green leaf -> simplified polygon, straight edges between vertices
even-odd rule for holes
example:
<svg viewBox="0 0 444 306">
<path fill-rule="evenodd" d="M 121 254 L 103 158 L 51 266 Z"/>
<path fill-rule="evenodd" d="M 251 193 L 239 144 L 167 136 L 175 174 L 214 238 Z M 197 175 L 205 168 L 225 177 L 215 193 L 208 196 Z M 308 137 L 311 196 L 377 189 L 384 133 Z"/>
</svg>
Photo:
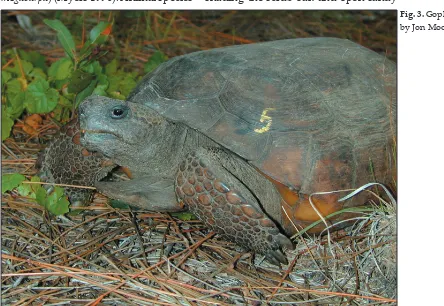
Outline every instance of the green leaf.
<svg viewBox="0 0 444 306">
<path fill-rule="evenodd" d="M 99 75 L 103 74 L 103 70 L 104 70 L 102 66 L 99 61 L 95 61 L 91 63 L 93 64 L 92 65 L 94 70 L 94 74 Z"/>
<path fill-rule="evenodd" d="M 45 58 L 43 55 L 36 51 L 25 51 L 20 49 L 18 51 L 20 58 L 21 58 L 32 63 L 34 66 L 39 68 L 46 72 L 47 68 L 47 67 L 45 63 Z"/>
<path fill-rule="evenodd" d="M 25 107 L 24 104 L 25 97 L 25 93 L 24 91 L 20 91 L 19 93 L 15 95 L 11 100 L 8 95 L 8 100 L 7 102 L 5 111 L 9 116 L 12 120 L 19 118 L 23 112 Z"/>
<path fill-rule="evenodd" d="M 15 60 L 14 62 L 14 66 L 6 68 L 5 70 L 10 72 L 14 74 L 18 77 L 21 77 L 22 75 L 22 74 L 18 60 Z M 20 60 L 20 63 L 24 73 L 26 74 L 24 75 L 28 75 L 34 67 L 33 67 L 32 63 L 29 62 L 25 60 Z"/>
<path fill-rule="evenodd" d="M 39 204 L 43 206 L 50 212 L 55 215 L 62 215 L 69 212 L 69 202 L 67 198 L 64 194 L 64 189 L 57 186 L 55 186 L 54 191 L 47 195 L 46 189 L 42 188 L 37 189 L 36 194 L 36 200 Z"/>
<path fill-rule="evenodd" d="M 109 93 L 119 91 L 119 86 L 120 80 L 123 78 L 116 73 L 112 75 L 108 75 L 109 85 L 107 92 Z"/>
<path fill-rule="evenodd" d="M 109 25 L 110 27 L 110 23 L 104 22 L 103 21 L 96 25 L 90 32 L 90 39 L 92 44 L 103 44 L 106 40 L 108 36 L 109 35 L 103 35 L 102 33 Z"/>
<path fill-rule="evenodd" d="M 25 92 L 22 88 L 25 86 L 25 82 L 23 79 L 15 78 L 6 83 L 6 107 L 5 111 L 7 112 L 9 117 L 13 120 L 19 117 L 22 113 L 24 109 Z"/>
<path fill-rule="evenodd" d="M 58 104 L 63 107 L 68 108 L 72 108 L 73 104 L 71 98 L 70 100 L 70 96 L 67 97 L 63 96 L 59 96 L 59 102 Z M 74 98 L 73 96 L 72 98 Z"/>
<path fill-rule="evenodd" d="M 6 191 L 10 191 L 17 187 L 25 180 L 25 176 L 21 175 L 23 174 L 13 173 L 15 174 L 3 174 L 2 177 L 2 193 L 5 193 Z"/>
<path fill-rule="evenodd" d="M 70 117 L 70 111 L 68 110 L 72 109 L 72 102 L 61 96 L 59 101 L 64 101 L 59 103 L 53 111 L 52 110 L 55 119 L 60 122 L 67 121 Z M 62 106 L 61 103 L 71 103 L 68 105 Z"/>
<path fill-rule="evenodd" d="M 1 58 L 2 62 L 2 66 L 6 64 L 11 58 L 16 57 L 16 54 L 15 49 L 6 49 L 1 51 L 3 52 Z"/>
<path fill-rule="evenodd" d="M 109 203 L 111 207 L 121 209 L 129 209 L 130 206 L 126 202 L 118 200 L 110 199 Z"/>
<path fill-rule="evenodd" d="M 93 80 L 94 76 L 90 73 L 83 71 L 79 69 L 73 72 L 72 76 L 71 81 L 68 86 L 68 92 L 71 93 L 78 93 L 85 89 L 91 82 Z"/>
<path fill-rule="evenodd" d="M 108 75 L 108 79 L 109 83 L 108 89 L 106 91 L 109 96 L 116 99 L 124 100 L 134 88 L 137 84 L 137 83 L 130 73 L 126 73 L 122 71 L 116 71 L 118 72 L 111 75 Z"/>
<path fill-rule="evenodd" d="M 21 183 L 17 188 L 18 193 L 22 196 L 33 198 L 35 199 L 36 197 L 36 193 L 39 188 L 43 189 L 43 187 L 39 184 L 31 184 Z M 40 178 L 38 176 L 35 176 L 31 177 L 31 182 L 40 182 Z"/>
<path fill-rule="evenodd" d="M 32 184 L 20 184 L 17 188 L 17 190 L 20 196 L 27 197 L 31 197 L 31 195 L 33 192 L 31 188 Z M 34 197 L 35 199 L 35 195 L 34 193 Z"/>
<path fill-rule="evenodd" d="M 75 44 L 75 43 L 72 36 L 70 32 L 61 21 L 57 20 L 52 20 L 44 19 L 44 23 L 46 24 L 57 32 L 57 36 L 61 44 L 65 51 L 72 60 L 76 61 Z"/>
<path fill-rule="evenodd" d="M 114 58 L 114 59 L 105 66 L 105 74 L 109 76 L 110 76 L 116 73 L 117 71 L 117 63 L 118 65 L 117 59 Z"/>
<path fill-rule="evenodd" d="M 60 91 L 62 91 L 69 83 L 69 78 L 61 80 L 56 80 L 52 82 L 51 83 L 51 87 L 52 87 Z"/>
<path fill-rule="evenodd" d="M 11 78 L 11 73 L 10 73 L 6 71 L 2 70 L 1 73 L 1 84 L 2 86 L 6 84 Z"/>
<path fill-rule="evenodd" d="M 83 71 L 96 75 L 98 75 L 102 74 L 103 69 L 99 62 L 97 61 L 92 61 L 92 62 L 87 65 L 86 65 L 83 67 L 82 68 Z"/>
<path fill-rule="evenodd" d="M 69 206 L 70 204 L 67 198 L 64 194 L 64 189 L 60 187 L 56 186 L 53 192 L 47 196 L 46 203 L 45 201 L 45 206 L 48 210 L 50 212 L 55 215 L 62 215 L 69 212 Z"/>
<path fill-rule="evenodd" d="M 121 94 L 127 97 L 130 93 L 135 87 L 137 85 L 136 81 L 132 78 L 130 77 L 126 77 L 128 78 L 124 78 L 120 84 L 120 88 Z"/>
<path fill-rule="evenodd" d="M 174 213 L 171 213 L 172 216 L 176 217 L 181 220 L 186 221 L 195 220 L 197 219 L 195 215 L 189 212 L 178 212 Z"/>
<path fill-rule="evenodd" d="M 22 87 L 22 83 L 18 78 L 14 78 L 6 83 L 6 92 L 8 96 L 9 99 L 11 99 L 21 92 L 25 92 L 24 91 Z"/>
<path fill-rule="evenodd" d="M 81 61 L 86 58 L 92 53 L 91 48 L 91 43 L 90 39 L 87 39 L 84 44 L 80 51 L 80 57 L 79 61 Z"/>
<path fill-rule="evenodd" d="M 43 188 L 38 188 L 36 192 L 36 199 L 37 203 L 45 207 L 46 207 L 47 195 L 47 191 Z"/>
<path fill-rule="evenodd" d="M 53 88 L 50 88 L 48 82 L 42 79 L 37 79 L 30 83 L 25 93 L 25 106 L 29 113 L 47 113 L 53 110 L 56 106 L 58 101 L 59 95 L 58 91 Z"/>
<path fill-rule="evenodd" d="M 63 80 L 69 78 L 73 70 L 73 64 L 71 60 L 67 58 L 62 58 L 51 65 L 48 71 L 48 76 L 56 80 Z"/>
<path fill-rule="evenodd" d="M 158 50 L 151 56 L 147 63 L 145 63 L 144 68 L 144 72 L 147 73 L 151 72 L 152 71 L 156 68 L 162 63 L 166 61 L 168 58 L 164 53 Z"/>
<path fill-rule="evenodd" d="M 107 91 L 108 96 L 111 98 L 119 100 L 125 100 L 126 98 L 125 96 L 118 92 Z"/>
<path fill-rule="evenodd" d="M 92 94 L 96 95 L 105 96 L 106 96 L 106 89 L 108 88 L 109 84 L 107 76 L 103 74 L 101 74 L 100 76 L 99 74 L 97 86 L 95 88 Z"/>
<path fill-rule="evenodd" d="M 37 78 L 47 79 L 47 77 L 44 71 L 40 68 L 36 68 L 38 67 L 35 68 L 31 71 L 29 75 L 32 77 Z"/>
<path fill-rule="evenodd" d="M 97 80 L 93 80 L 89 85 L 89 86 L 84 89 L 84 90 L 77 94 L 75 101 L 75 108 L 77 108 L 83 100 L 87 97 L 91 95 L 97 83 Z"/>
<path fill-rule="evenodd" d="M 2 141 L 3 141 L 9 137 L 10 135 L 11 130 L 14 124 L 14 120 L 11 119 L 7 113 L 5 105 L 2 105 L 1 123 L 1 127 Z M 3 188 L 3 183 L 2 186 Z"/>
</svg>

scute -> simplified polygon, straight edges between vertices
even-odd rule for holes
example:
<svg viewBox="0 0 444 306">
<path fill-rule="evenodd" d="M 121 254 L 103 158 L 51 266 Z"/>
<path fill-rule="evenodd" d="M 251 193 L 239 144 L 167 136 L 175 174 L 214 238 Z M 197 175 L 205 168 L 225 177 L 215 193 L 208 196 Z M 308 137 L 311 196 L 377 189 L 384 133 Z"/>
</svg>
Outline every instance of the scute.
<svg viewBox="0 0 444 306">
<path fill-rule="evenodd" d="M 316 191 L 355 187 L 370 180 L 385 181 L 392 157 L 391 140 L 396 129 L 396 66 L 383 56 L 347 40 L 332 38 L 308 38 L 276 41 L 251 45 L 241 45 L 193 53 L 170 60 L 144 79 L 130 96 L 129 100 L 147 105 L 173 121 L 183 123 L 205 134 L 223 146 L 249 161 L 260 170 L 271 177 L 306 194 Z M 359 166 L 367 162 L 370 167 L 365 170 Z"/>
</svg>

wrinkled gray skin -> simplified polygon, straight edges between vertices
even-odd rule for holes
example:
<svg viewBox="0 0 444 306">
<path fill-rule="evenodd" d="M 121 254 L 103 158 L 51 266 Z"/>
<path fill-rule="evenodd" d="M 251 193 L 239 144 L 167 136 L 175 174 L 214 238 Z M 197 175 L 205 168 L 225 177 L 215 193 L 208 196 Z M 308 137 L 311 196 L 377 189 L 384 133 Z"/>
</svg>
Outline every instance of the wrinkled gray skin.
<svg viewBox="0 0 444 306">
<path fill-rule="evenodd" d="M 272 263 L 287 262 L 281 250 L 291 248 L 292 244 L 283 233 L 292 234 L 283 226 L 284 220 L 280 206 L 281 198 L 274 185 L 261 174 L 256 169 L 296 191 L 302 204 L 312 192 L 358 187 L 375 179 L 384 183 L 390 179 L 393 168 L 391 129 L 396 130 L 396 66 L 385 58 L 350 41 L 326 38 L 298 39 L 230 47 L 194 53 L 172 59 L 144 78 L 125 102 L 102 97 L 89 97 L 80 107 L 81 142 L 88 150 L 97 151 L 110 158 L 118 165 L 128 167 L 134 174 L 135 179 L 127 182 L 96 182 L 98 190 L 108 196 L 147 209 L 159 211 L 177 211 L 189 209 L 208 226 L 226 238 L 266 256 Z M 330 197 L 325 203 L 334 203 L 338 198 Z M 292 214 L 299 204 L 288 208 Z"/>
</svg>

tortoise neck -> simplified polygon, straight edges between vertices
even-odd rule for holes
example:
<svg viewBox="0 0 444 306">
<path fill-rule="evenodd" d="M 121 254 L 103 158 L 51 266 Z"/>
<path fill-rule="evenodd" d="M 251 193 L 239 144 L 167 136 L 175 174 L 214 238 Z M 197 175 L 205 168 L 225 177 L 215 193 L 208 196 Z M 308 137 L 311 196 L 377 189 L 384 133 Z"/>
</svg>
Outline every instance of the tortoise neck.
<svg viewBox="0 0 444 306">
<path fill-rule="evenodd" d="M 134 172 L 136 176 L 140 176 L 139 173 L 145 175 L 158 175 L 164 177 L 173 177 L 175 174 L 178 161 L 182 156 L 183 146 L 187 137 L 188 128 L 181 124 L 174 123 L 162 118 L 162 122 L 152 127 L 152 130 L 144 145 L 139 149 L 144 152 L 139 152 L 136 156 L 143 156 L 143 159 L 130 161 L 128 161 L 134 165 L 129 166 L 132 172 Z"/>
</svg>

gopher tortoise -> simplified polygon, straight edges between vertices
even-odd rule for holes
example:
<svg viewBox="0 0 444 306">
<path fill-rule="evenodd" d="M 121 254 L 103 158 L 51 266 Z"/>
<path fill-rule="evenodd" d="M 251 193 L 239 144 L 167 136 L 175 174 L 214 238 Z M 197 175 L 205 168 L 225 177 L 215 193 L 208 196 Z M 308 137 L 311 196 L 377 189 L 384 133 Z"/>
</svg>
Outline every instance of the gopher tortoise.
<svg viewBox="0 0 444 306">
<path fill-rule="evenodd" d="M 395 178 L 396 94 L 396 65 L 385 57 L 347 40 L 332 38 L 307 38 L 234 46 L 192 53 L 174 58 L 161 65 L 141 81 L 126 102 L 92 95 L 80 105 L 81 144 L 91 151 L 99 152 L 119 165 L 129 167 L 135 179 L 124 182 L 96 182 L 97 189 L 105 195 L 147 209 L 159 211 L 179 211 L 188 209 L 209 227 L 224 237 L 247 248 L 263 254 L 273 263 L 287 262 L 281 250 L 291 248 L 292 244 L 287 237 L 308 224 L 342 208 L 366 204 L 373 198 L 371 193 L 364 192 L 343 202 L 338 201 L 341 195 L 337 193 L 309 196 L 317 192 L 351 189 L 373 181 L 390 185 Z"/>
</svg>

